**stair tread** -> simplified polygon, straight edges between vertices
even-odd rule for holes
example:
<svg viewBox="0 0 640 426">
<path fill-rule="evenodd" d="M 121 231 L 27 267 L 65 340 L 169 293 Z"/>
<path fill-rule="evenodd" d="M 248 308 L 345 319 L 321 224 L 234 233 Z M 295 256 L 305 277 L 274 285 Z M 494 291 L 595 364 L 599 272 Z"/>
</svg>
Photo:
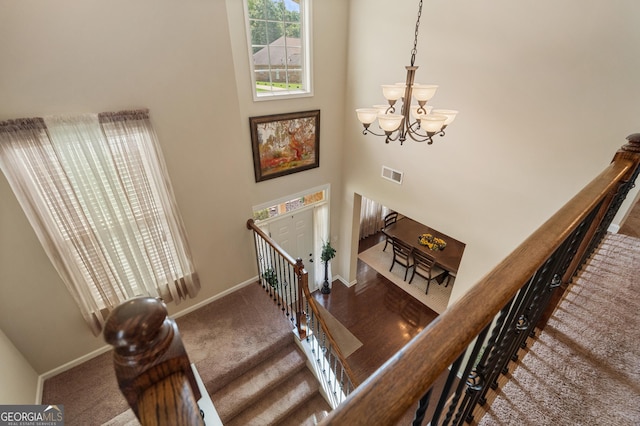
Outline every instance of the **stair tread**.
<svg viewBox="0 0 640 426">
<path fill-rule="evenodd" d="M 236 358 L 235 362 L 228 363 L 227 368 L 214 376 L 203 377 L 202 379 L 209 394 L 213 394 L 224 388 L 235 380 L 244 373 L 262 362 L 267 358 L 271 357 L 275 353 L 281 348 L 291 343 L 293 340 L 292 334 L 285 334 L 270 343 L 269 345 L 256 347 L 250 356 L 244 356 L 240 358 Z M 212 370 L 220 370 L 216 367 L 212 368 L 207 368 L 208 363 L 214 364 L 220 361 L 218 357 L 213 356 L 195 363 L 197 368 L 205 371 Z M 202 363 L 202 368 L 199 367 Z"/>
<path fill-rule="evenodd" d="M 266 393 L 277 386 L 294 373 L 305 367 L 305 358 L 293 342 L 261 363 L 252 368 L 222 389 L 210 396 L 223 423 L 231 419 L 248 406 L 257 401 Z"/>
<path fill-rule="evenodd" d="M 229 421 L 225 422 L 225 426 L 246 426 L 250 425 L 263 426 L 267 425 L 278 424 L 300 406 L 308 401 L 318 393 L 319 386 L 315 377 L 308 369 L 304 368 L 299 371 L 280 386 L 273 389 L 262 398 L 254 404 L 248 407 L 238 415 Z"/>
<path fill-rule="evenodd" d="M 316 424 L 326 416 L 331 409 L 329 405 L 321 394 L 319 392 L 308 401 L 304 403 L 304 410 L 296 410 L 279 424 L 281 426 L 312 426 Z"/>
</svg>

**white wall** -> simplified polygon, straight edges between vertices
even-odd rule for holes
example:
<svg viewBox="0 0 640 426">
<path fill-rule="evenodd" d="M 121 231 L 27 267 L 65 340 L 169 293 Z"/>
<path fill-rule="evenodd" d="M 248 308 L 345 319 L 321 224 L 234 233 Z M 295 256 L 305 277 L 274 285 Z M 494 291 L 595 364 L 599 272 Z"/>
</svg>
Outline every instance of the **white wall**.
<svg viewBox="0 0 640 426">
<path fill-rule="evenodd" d="M 28 362 L 0 329 L 0 378 L 0 404 L 34 404 L 37 399 L 37 395 L 38 375 Z"/>
<path fill-rule="evenodd" d="M 638 130 L 640 82 L 637 78 L 640 46 L 639 7 L 633 0 L 552 2 L 548 0 L 473 2 L 436 0 L 425 3 L 417 59 L 419 80 L 441 84 L 433 105 L 460 109 L 460 115 L 444 137 L 430 147 L 413 143 L 385 145 L 379 138 L 363 136 L 352 109 L 380 102 L 379 83 L 403 81 L 413 38 L 417 2 L 391 2 L 380 0 L 315 0 L 313 13 L 315 97 L 287 101 L 253 102 L 249 89 L 249 70 L 240 0 L 136 0 L 59 0 L 55 2 L 0 0 L 0 120 L 27 116 L 150 107 L 204 287 L 198 298 L 170 309 L 184 309 L 247 280 L 256 274 L 250 235 L 244 226 L 252 206 L 329 182 L 332 188 L 332 240 L 339 244 L 333 272 L 353 280 L 352 256 L 354 192 L 368 196 L 468 243 L 453 297 L 457 298 L 604 167 L 627 135 Z M 102 339 L 91 334 L 44 253 L 2 175 L 0 191 L 0 328 L 39 375 L 103 347 Z M 312 109 L 321 109 L 321 168 L 259 183 L 254 183 L 248 120 L 250 116 Z M 379 178 L 382 163 L 406 172 L 402 187 Z"/>
<path fill-rule="evenodd" d="M 353 108 L 383 103 L 378 84 L 404 81 L 410 58 L 418 1 L 390 3 L 382 0 L 354 0 L 350 2 L 350 27 L 345 158 L 357 158 L 345 172 L 342 223 L 348 227 L 352 214 L 349 204 L 357 192 L 468 243 L 451 299 L 457 299 L 607 165 L 628 134 L 640 131 L 640 80 L 637 76 L 640 68 L 640 3 L 633 0 L 619 0 L 613 2 L 574 0 L 559 2 L 547 0 L 472 2 L 436 0 L 424 3 L 416 63 L 419 82 L 441 85 L 430 105 L 461 111 L 444 138 L 437 139 L 432 147 L 412 142 L 384 144 L 381 138 L 362 135 Z M 382 164 L 404 172 L 404 184 L 400 186 L 379 178 Z M 342 257 L 342 266 L 347 269 L 350 260 Z"/>
<path fill-rule="evenodd" d="M 340 0 L 318 1 L 314 3 L 314 27 L 320 35 L 314 41 L 315 87 L 317 96 L 294 101 L 252 102 L 249 90 L 250 80 L 241 1 L 206 0 L 144 0 L 133 2 L 122 0 L 62 0 L 54 2 L 0 0 L 0 120 L 60 113 L 93 112 L 148 107 L 162 147 L 203 287 L 197 299 L 170 306 L 172 313 L 216 295 L 257 275 L 251 235 L 245 225 L 254 205 L 327 183 L 338 189 L 341 178 L 341 156 L 343 117 L 342 95 L 345 83 L 346 4 Z M 93 337 L 41 247 L 2 174 L 0 188 L 0 327 L 38 373 L 43 374 L 103 347 L 102 337 Z M 321 109 L 321 168 L 259 183 L 254 180 L 248 116 L 299 110 Z"/>
</svg>

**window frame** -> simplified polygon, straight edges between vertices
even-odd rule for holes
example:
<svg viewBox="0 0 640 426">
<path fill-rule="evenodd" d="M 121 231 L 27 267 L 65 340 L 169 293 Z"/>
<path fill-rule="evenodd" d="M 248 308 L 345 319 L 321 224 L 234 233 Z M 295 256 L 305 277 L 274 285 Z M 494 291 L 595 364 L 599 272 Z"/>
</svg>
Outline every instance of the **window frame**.
<svg viewBox="0 0 640 426">
<path fill-rule="evenodd" d="M 313 96 L 313 83 L 311 42 L 312 34 L 312 0 L 296 0 L 300 6 L 301 61 L 302 67 L 301 77 L 302 81 L 302 89 L 296 90 L 289 90 L 261 92 L 257 91 L 256 71 L 253 59 L 253 48 L 248 3 L 251 0 L 243 0 L 244 15 L 249 66 L 252 97 L 255 102 L 282 99 L 290 99 Z"/>
<path fill-rule="evenodd" d="M 252 207 L 252 217 L 257 225 L 261 227 L 266 225 L 275 220 L 279 219 L 284 215 L 309 209 L 313 209 L 321 205 L 329 203 L 330 195 L 330 183 L 307 189 L 291 195 L 281 197 L 275 200 L 260 204 Z M 323 194 L 323 199 L 295 207 L 288 211 L 280 211 L 275 214 L 265 218 L 260 218 L 256 217 L 257 213 L 266 210 L 272 209 L 272 208 L 277 210 L 279 206 L 282 206 L 298 199 L 313 195 L 322 192 Z"/>
</svg>

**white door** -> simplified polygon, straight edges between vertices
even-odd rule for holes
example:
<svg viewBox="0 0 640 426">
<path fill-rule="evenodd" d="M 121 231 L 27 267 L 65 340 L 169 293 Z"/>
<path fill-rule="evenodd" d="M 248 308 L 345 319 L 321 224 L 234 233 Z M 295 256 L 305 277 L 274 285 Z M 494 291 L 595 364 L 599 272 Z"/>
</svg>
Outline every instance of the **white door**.
<svg viewBox="0 0 640 426">
<path fill-rule="evenodd" d="M 309 209 L 299 212 L 295 212 L 285 215 L 269 224 L 269 233 L 272 239 L 276 242 L 290 255 L 295 259 L 301 258 L 308 273 L 309 287 L 312 292 L 316 289 L 313 257 L 313 209 Z"/>
</svg>

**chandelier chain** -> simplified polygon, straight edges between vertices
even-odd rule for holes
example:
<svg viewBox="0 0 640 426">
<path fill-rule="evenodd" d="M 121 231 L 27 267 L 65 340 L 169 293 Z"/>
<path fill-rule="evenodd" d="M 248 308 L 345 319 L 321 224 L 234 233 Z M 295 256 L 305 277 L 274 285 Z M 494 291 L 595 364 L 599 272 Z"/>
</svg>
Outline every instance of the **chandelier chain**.
<svg viewBox="0 0 640 426">
<path fill-rule="evenodd" d="M 419 6 L 416 24 L 415 28 L 414 41 L 413 48 L 411 52 L 411 66 L 414 66 L 415 62 L 415 58 L 417 53 L 417 46 L 420 20 L 422 12 L 423 0 L 419 0 Z"/>
</svg>

